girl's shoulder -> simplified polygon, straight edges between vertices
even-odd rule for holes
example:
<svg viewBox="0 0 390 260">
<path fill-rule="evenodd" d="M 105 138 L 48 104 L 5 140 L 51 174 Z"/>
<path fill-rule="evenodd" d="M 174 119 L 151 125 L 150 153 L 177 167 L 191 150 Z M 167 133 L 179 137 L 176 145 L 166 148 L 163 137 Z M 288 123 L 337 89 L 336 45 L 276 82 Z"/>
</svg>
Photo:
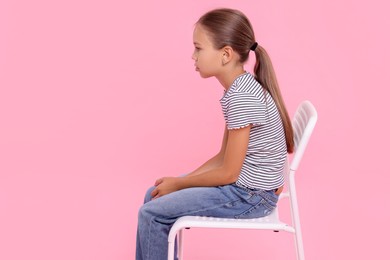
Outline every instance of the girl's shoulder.
<svg viewBox="0 0 390 260">
<path fill-rule="evenodd" d="M 243 98 L 246 97 L 250 97 L 255 98 L 261 100 L 263 99 L 263 90 L 261 85 L 253 76 L 253 75 L 248 72 L 240 76 L 235 80 L 230 88 L 225 93 L 222 99 L 227 100 L 231 99 L 235 99 L 239 97 Z"/>
</svg>

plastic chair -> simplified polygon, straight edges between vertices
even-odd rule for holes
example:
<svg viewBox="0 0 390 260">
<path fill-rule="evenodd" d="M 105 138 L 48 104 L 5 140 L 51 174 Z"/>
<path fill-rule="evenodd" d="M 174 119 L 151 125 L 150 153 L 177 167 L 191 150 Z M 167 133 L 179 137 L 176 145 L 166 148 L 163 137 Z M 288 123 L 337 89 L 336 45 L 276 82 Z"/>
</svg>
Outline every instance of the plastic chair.
<svg viewBox="0 0 390 260">
<path fill-rule="evenodd" d="M 282 192 L 279 199 L 289 198 L 290 202 L 291 216 L 291 225 L 285 223 L 280 220 L 277 206 L 271 214 L 265 217 L 252 219 L 235 219 L 193 216 L 185 216 L 178 219 L 171 228 L 168 238 L 168 260 L 174 260 L 174 253 L 175 239 L 177 235 L 177 252 L 179 260 L 183 260 L 183 229 L 187 228 L 216 228 L 239 229 L 254 229 L 280 231 L 285 231 L 294 234 L 296 251 L 296 259 L 304 260 L 304 253 L 298 208 L 295 183 L 295 174 L 316 123 L 317 119 L 317 113 L 315 107 L 308 101 L 304 101 L 299 106 L 295 114 L 292 122 L 294 133 L 295 148 L 290 167 L 287 158 L 285 169 L 285 184 L 283 194 Z"/>
</svg>

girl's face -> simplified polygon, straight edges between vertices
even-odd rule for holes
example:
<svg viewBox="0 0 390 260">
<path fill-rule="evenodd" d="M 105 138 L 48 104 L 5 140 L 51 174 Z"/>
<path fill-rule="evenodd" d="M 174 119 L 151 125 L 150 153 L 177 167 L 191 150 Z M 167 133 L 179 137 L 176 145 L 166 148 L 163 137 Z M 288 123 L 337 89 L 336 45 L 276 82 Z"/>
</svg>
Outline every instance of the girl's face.
<svg viewBox="0 0 390 260">
<path fill-rule="evenodd" d="M 192 58 L 195 62 L 196 71 L 199 71 L 201 77 L 206 78 L 216 76 L 221 72 L 222 64 L 222 51 L 215 49 L 209 37 L 207 32 L 201 25 L 197 24 L 194 30 L 193 36 L 194 46 L 195 48 L 193 53 Z"/>
</svg>

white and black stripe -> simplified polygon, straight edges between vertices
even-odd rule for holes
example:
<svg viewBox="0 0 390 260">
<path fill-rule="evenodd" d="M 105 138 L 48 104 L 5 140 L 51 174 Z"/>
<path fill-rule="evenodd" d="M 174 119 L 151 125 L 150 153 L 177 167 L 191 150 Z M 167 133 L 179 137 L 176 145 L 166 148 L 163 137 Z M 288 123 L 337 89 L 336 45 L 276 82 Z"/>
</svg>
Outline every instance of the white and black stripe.
<svg viewBox="0 0 390 260">
<path fill-rule="evenodd" d="M 245 73 L 238 77 L 224 94 L 220 101 L 227 126 L 228 129 L 238 129 L 251 125 L 249 141 L 247 152 L 239 177 L 236 184 L 246 187 L 267 190 L 275 189 L 283 185 L 284 182 L 283 169 L 287 154 L 287 149 L 283 125 L 277 107 L 272 98 L 255 79 L 250 73 Z"/>
</svg>

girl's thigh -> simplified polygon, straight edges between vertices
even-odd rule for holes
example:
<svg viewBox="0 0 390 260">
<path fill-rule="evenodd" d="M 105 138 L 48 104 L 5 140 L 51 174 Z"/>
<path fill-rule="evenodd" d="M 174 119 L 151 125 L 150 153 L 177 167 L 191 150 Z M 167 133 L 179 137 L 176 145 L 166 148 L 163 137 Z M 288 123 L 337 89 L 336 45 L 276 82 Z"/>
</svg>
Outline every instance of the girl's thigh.
<svg viewBox="0 0 390 260">
<path fill-rule="evenodd" d="M 226 186 L 210 187 L 200 187 L 183 189 L 163 196 L 148 202 L 141 207 L 141 211 L 151 214 L 154 216 L 170 219 L 175 219 L 179 217 L 188 215 L 199 216 L 226 217 L 234 217 L 239 215 L 253 205 L 247 202 L 253 195 L 236 189 L 233 185 L 227 185 Z"/>
</svg>

